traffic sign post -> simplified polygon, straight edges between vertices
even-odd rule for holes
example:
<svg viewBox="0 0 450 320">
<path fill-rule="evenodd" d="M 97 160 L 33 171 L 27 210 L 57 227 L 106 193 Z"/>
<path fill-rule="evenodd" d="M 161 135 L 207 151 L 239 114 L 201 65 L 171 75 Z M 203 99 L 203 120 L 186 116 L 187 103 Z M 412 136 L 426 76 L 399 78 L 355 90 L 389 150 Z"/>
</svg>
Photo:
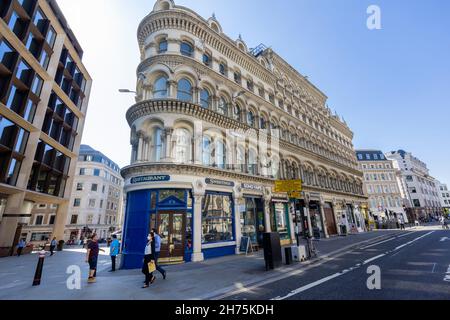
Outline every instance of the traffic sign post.
<svg viewBox="0 0 450 320">
<path fill-rule="evenodd" d="M 302 190 L 303 192 L 302 184 L 302 180 L 276 180 L 275 183 L 275 192 L 284 192 L 288 193 L 289 198 L 294 199 L 294 203 L 295 209 L 294 207 L 295 218 L 296 232 L 296 236 L 297 246 L 300 246 L 299 233 L 297 214 L 297 208 L 298 200 L 302 199 Z"/>
</svg>

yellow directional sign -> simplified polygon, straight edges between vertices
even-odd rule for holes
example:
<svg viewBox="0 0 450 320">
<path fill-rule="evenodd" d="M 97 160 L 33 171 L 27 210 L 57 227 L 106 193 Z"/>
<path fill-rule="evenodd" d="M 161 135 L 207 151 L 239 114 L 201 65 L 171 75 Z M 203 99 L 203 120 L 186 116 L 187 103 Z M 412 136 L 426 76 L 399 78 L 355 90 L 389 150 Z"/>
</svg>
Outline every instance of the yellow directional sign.
<svg viewBox="0 0 450 320">
<path fill-rule="evenodd" d="M 302 190 L 302 180 L 277 180 L 279 181 L 275 181 L 275 192 L 301 192 Z"/>
<path fill-rule="evenodd" d="M 288 192 L 288 195 L 290 199 L 300 199 L 298 200 L 302 199 L 302 193 L 297 191 L 293 192 Z"/>
</svg>

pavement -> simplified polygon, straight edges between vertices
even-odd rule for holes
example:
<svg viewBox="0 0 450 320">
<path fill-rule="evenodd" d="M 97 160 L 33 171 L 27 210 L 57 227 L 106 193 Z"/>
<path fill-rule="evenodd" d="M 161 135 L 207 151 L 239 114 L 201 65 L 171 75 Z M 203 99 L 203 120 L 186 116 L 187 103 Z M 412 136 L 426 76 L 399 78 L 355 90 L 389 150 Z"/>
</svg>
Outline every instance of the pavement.
<svg viewBox="0 0 450 320">
<path fill-rule="evenodd" d="M 155 300 L 254 299 L 270 299 L 288 294 L 303 283 L 307 283 L 332 271 L 339 270 L 352 263 L 371 256 L 376 250 L 385 249 L 379 242 L 383 242 L 387 245 L 393 245 L 409 238 L 416 238 L 419 233 L 430 232 L 425 228 L 414 228 L 406 231 L 394 230 L 383 230 L 342 237 L 337 237 L 314 241 L 319 254 L 318 258 L 311 261 L 286 266 L 270 271 L 266 271 L 262 251 L 249 255 L 231 256 L 213 259 L 198 263 L 189 263 L 165 267 L 168 276 L 165 281 L 160 274 L 155 273 L 158 280 L 147 289 L 141 289 L 144 278 L 140 270 L 120 270 L 113 273 L 107 272 L 110 268 L 110 259 L 107 251 L 100 254 L 97 283 L 87 284 L 88 265 L 84 262 L 85 250 L 77 247 L 70 248 L 45 259 L 43 274 L 40 286 L 32 287 L 35 269 L 38 259 L 37 254 L 0 259 L 0 300 Z M 440 255 L 436 260 L 435 272 L 441 272 L 450 257 L 450 253 L 444 250 L 450 243 L 442 243 L 433 254 Z M 414 263 L 426 263 L 427 254 L 422 253 L 421 259 Z M 317 294 L 318 299 L 326 299 L 333 296 Z M 72 285 L 80 280 L 81 285 L 78 289 Z M 394 273 L 388 275 L 385 279 L 396 278 Z M 347 275 L 338 281 L 348 280 Z M 337 298 L 341 297 L 337 286 Z M 79 277 L 73 270 L 81 272 Z M 403 260 L 397 260 L 400 265 Z M 289 298 L 299 298 L 295 295 Z"/>
</svg>

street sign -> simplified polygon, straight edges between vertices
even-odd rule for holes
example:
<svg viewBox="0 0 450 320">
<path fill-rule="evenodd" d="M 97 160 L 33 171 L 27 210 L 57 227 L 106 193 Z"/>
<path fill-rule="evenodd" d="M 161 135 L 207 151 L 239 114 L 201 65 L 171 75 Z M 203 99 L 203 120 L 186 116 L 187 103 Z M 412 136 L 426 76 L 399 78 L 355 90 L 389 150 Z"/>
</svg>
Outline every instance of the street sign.
<svg viewBox="0 0 450 320">
<path fill-rule="evenodd" d="M 290 199 L 300 199 L 298 200 L 302 199 L 302 193 L 297 191 L 293 191 L 295 192 L 288 192 L 288 195 Z"/>
<path fill-rule="evenodd" d="M 277 180 L 279 181 L 275 181 L 275 192 L 301 192 L 302 190 L 302 180 Z"/>
</svg>

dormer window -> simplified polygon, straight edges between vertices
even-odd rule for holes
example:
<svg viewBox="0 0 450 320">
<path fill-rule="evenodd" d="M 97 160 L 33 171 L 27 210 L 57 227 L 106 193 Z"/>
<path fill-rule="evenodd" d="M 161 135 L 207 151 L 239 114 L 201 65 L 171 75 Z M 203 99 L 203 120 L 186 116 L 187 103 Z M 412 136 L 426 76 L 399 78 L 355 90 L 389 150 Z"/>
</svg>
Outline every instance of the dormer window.
<svg viewBox="0 0 450 320">
<path fill-rule="evenodd" d="M 240 73 L 236 72 L 234 72 L 234 81 L 239 84 L 241 84 L 241 77 Z"/>
<path fill-rule="evenodd" d="M 158 48 L 158 53 L 163 53 L 167 52 L 168 48 L 168 44 L 167 40 L 163 39 L 165 40 L 160 41 Z"/>
<path fill-rule="evenodd" d="M 224 76 L 228 75 L 227 74 L 227 68 L 225 64 L 224 63 L 220 63 L 219 68 L 220 75 L 221 73 Z"/>
<path fill-rule="evenodd" d="M 188 42 L 184 41 L 181 43 L 180 50 L 181 54 L 185 56 L 192 57 L 193 55 L 193 46 Z"/>
<path fill-rule="evenodd" d="M 204 55 L 203 53 L 203 63 L 207 66 L 211 66 L 211 58 L 209 54 L 205 53 Z"/>
<path fill-rule="evenodd" d="M 254 89 L 254 85 L 252 81 L 250 80 L 247 81 L 247 86 L 248 90 L 252 91 L 253 93 Z"/>
</svg>

